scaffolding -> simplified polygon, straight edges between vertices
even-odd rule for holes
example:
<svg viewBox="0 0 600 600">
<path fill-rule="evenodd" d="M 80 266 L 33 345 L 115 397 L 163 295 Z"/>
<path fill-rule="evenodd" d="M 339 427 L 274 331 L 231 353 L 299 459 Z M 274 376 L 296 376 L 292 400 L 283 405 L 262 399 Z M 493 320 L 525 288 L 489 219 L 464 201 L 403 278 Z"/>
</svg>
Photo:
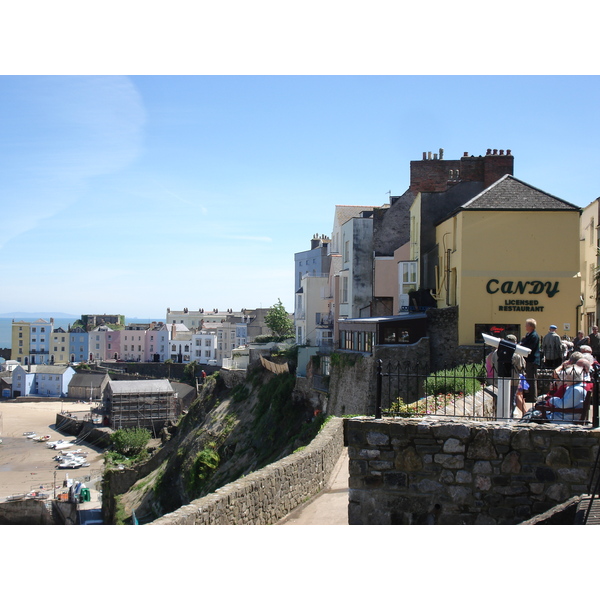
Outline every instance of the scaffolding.
<svg viewBox="0 0 600 600">
<path fill-rule="evenodd" d="M 146 428 L 151 430 L 155 436 L 169 422 L 177 419 L 179 412 L 177 395 L 172 391 L 156 389 L 145 391 L 115 392 L 111 391 L 108 396 L 110 425 L 113 429 L 132 428 Z"/>
</svg>

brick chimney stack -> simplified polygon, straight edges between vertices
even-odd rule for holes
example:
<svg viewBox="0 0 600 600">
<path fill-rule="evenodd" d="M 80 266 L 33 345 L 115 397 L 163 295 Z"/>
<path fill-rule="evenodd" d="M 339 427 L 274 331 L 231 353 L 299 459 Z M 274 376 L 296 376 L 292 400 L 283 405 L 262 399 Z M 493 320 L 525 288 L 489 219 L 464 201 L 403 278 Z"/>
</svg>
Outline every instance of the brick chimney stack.
<svg viewBox="0 0 600 600">
<path fill-rule="evenodd" d="M 430 152 L 423 152 L 423 160 L 410 162 L 410 189 L 415 192 L 442 192 L 461 181 L 474 181 L 483 182 L 486 188 L 506 174 L 513 175 L 514 159 L 510 150 L 506 150 L 488 149 L 485 156 L 469 156 L 468 152 L 464 152 L 463 156 L 458 160 L 443 160 L 443 148 L 439 148 L 439 156 Z"/>
</svg>

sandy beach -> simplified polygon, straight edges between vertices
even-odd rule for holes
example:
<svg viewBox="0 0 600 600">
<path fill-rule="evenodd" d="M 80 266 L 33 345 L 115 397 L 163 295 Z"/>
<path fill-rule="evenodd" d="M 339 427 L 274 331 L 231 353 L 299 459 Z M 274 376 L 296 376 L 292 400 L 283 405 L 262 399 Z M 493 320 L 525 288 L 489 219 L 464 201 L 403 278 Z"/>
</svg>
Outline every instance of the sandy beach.
<svg viewBox="0 0 600 600">
<path fill-rule="evenodd" d="M 63 439 L 73 443 L 77 439 L 73 436 L 64 435 L 55 429 L 56 415 L 63 410 L 74 415 L 89 413 L 89 406 L 69 401 L 44 401 L 16 403 L 0 402 L 0 437 L 3 441 L 0 445 L 0 501 L 9 496 L 41 489 L 52 496 L 54 491 L 62 488 L 64 480 L 68 478 L 79 481 L 86 481 L 100 476 L 103 466 L 102 454 L 96 448 L 83 442 L 70 449 L 82 449 L 88 452 L 87 461 L 91 466 L 77 469 L 56 469 L 57 462 L 53 458 L 59 451 L 48 448 L 45 443 L 29 439 L 22 433 L 32 431 L 39 435 L 50 435 L 53 441 Z"/>
</svg>

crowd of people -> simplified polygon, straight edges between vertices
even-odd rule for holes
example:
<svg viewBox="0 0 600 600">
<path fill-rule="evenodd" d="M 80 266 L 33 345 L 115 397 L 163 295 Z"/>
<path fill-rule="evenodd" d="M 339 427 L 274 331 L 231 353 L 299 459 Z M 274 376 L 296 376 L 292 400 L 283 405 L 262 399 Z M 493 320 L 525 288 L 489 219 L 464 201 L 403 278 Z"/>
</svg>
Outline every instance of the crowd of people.
<svg viewBox="0 0 600 600">
<path fill-rule="evenodd" d="M 537 333 L 537 322 L 533 319 L 527 319 L 525 326 L 526 333 L 520 341 L 513 335 L 507 335 L 505 340 L 529 349 L 527 357 L 515 352 L 511 359 L 510 374 L 503 375 L 511 378 L 511 386 L 512 418 L 518 417 L 517 410 L 521 412 L 521 418 L 528 420 L 534 415 L 541 420 L 556 421 L 571 421 L 586 417 L 583 412 L 587 394 L 592 391 L 594 371 L 600 372 L 600 334 L 597 326 L 592 326 L 592 332 L 587 336 L 584 331 L 579 331 L 574 339 L 558 336 L 556 325 L 551 325 L 547 333 L 542 337 Z M 552 381 L 546 394 L 538 395 L 538 373 L 541 368 L 551 371 Z M 499 368 L 497 349 L 488 358 L 488 374 L 493 378 L 503 374 Z M 532 408 L 528 409 L 526 403 L 532 403 Z"/>
</svg>

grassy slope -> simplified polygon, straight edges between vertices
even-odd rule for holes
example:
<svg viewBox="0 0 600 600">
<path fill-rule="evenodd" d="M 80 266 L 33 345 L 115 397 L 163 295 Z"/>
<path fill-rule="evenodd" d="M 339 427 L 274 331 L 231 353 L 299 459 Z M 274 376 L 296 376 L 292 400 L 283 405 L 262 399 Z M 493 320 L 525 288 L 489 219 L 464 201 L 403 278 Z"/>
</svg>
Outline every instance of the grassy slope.
<svg viewBox="0 0 600 600">
<path fill-rule="evenodd" d="M 181 421 L 176 435 L 170 443 L 173 447 L 170 457 L 149 475 L 135 484 L 120 500 L 123 520 L 127 523 L 134 509 L 141 522 L 149 521 L 168 513 L 233 481 L 283 457 L 309 442 L 317 434 L 323 417 L 313 419 L 313 409 L 308 401 L 294 394 L 295 378 L 292 374 L 276 375 L 260 370 L 249 375 L 245 383 L 228 390 L 219 378 L 209 377 L 201 394 Z"/>
</svg>

